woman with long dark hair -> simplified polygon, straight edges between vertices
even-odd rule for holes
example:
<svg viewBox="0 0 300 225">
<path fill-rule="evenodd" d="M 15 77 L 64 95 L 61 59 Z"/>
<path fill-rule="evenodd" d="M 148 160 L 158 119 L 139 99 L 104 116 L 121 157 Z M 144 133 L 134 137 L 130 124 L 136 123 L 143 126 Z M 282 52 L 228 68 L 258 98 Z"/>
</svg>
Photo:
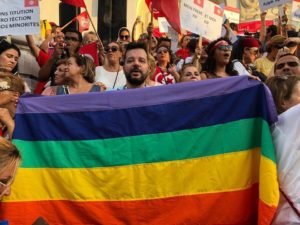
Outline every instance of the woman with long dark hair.
<svg viewBox="0 0 300 225">
<path fill-rule="evenodd" d="M 202 77 L 213 78 L 220 78 L 225 77 L 234 76 L 238 74 L 236 70 L 234 70 L 232 61 L 231 60 L 232 45 L 230 41 L 227 39 L 222 37 L 212 42 L 207 46 L 207 52 L 208 56 L 206 61 L 203 66 L 203 69 L 201 73 Z"/>
</svg>

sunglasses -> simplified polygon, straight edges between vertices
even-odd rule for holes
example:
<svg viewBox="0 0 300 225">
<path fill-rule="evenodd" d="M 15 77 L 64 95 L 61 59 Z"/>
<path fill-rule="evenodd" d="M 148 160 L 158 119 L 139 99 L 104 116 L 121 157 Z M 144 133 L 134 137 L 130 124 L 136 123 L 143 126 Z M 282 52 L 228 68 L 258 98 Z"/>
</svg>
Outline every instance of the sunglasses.
<svg viewBox="0 0 300 225">
<path fill-rule="evenodd" d="M 105 52 L 110 52 L 108 51 L 115 52 L 119 50 L 119 48 L 115 46 L 109 47 L 111 46 L 107 46 L 104 48 Z"/>
<path fill-rule="evenodd" d="M 123 39 L 128 39 L 129 37 L 129 35 L 120 35 L 120 39 L 125 40 Z"/>
<path fill-rule="evenodd" d="M 217 47 L 219 48 L 217 49 L 224 51 L 232 51 L 233 47 L 232 45 L 221 45 Z"/>
<path fill-rule="evenodd" d="M 66 42 L 67 41 L 71 41 L 69 40 L 76 42 L 80 41 L 76 38 L 74 37 L 65 37 Z"/>
<path fill-rule="evenodd" d="M 281 63 L 276 65 L 276 69 L 280 69 L 284 68 L 285 64 L 286 64 L 290 67 L 296 67 L 300 65 L 296 62 L 290 61 L 291 62 Z"/>
</svg>

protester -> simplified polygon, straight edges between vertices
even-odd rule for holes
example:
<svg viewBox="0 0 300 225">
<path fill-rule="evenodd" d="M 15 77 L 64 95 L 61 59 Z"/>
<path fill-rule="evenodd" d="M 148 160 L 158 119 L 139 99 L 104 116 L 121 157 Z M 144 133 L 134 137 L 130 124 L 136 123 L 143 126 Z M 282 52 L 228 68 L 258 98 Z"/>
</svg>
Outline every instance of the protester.
<svg viewBox="0 0 300 225">
<path fill-rule="evenodd" d="M 266 83 L 270 90 L 272 94 L 277 110 L 278 114 L 282 113 L 293 106 L 300 103 L 300 76 L 294 75 L 284 75 L 282 76 L 277 76 L 267 79 Z"/>
<path fill-rule="evenodd" d="M 187 47 L 188 44 L 191 39 L 192 38 L 188 35 L 183 35 L 179 43 L 178 44 L 180 48 L 180 49 L 177 50 L 176 53 L 175 52 L 177 58 L 184 59 L 188 57 L 189 55 L 189 49 Z"/>
<path fill-rule="evenodd" d="M 15 126 L 14 117 L 19 97 L 21 95 L 24 93 L 25 89 L 24 83 L 22 79 L 10 73 L 2 73 L 4 72 L 0 73 L 0 136 L 10 139 L 12 138 L 12 134 Z"/>
<path fill-rule="evenodd" d="M 16 73 L 18 69 L 17 65 L 19 58 L 21 55 L 21 53 L 19 49 L 16 45 L 10 43 L 3 39 L 2 39 L 0 43 L 0 68 L 4 69 L 9 72 Z"/>
<path fill-rule="evenodd" d="M 279 58 L 275 63 L 274 68 L 274 74 L 275 76 L 290 75 L 300 75 L 300 63 L 298 57 L 295 56 L 295 55 L 288 53 L 289 54 L 285 54 L 280 57 Z"/>
<path fill-rule="evenodd" d="M 80 47 L 82 42 L 82 36 L 80 32 L 76 30 L 67 30 L 65 33 L 65 45 L 56 45 L 54 52 L 51 57 L 41 68 L 38 74 L 38 78 L 42 81 L 47 81 L 51 76 L 52 85 L 54 85 L 54 78 L 55 64 L 57 60 L 71 56 L 72 56 L 78 53 Z"/>
<path fill-rule="evenodd" d="M 234 68 L 239 74 L 240 75 L 249 75 L 251 71 L 250 67 L 252 63 L 256 60 L 259 54 L 259 47 L 260 45 L 258 40 L 250 36 L 246 36 L 239 39 L 237 44 L 233 50 L 232 55 L 233 60 L 234 58 Z"/>
<path fill-rule="evenodd" d="M 130 32 L 128 28 L 124 27 L 123 27 L 119 29 L 117 42 L 123 43 L 124 42 L 129 43 L 130 41 Z"/>
<path fill-rule="evenodd" d="M 82 55 L 75 55 L 67 59 L 67 65 L 65 71 L 65 78 L 68 79 L 68 85 L 57 86 L 56 95 L 72 94 L 92 92 L 96 92 L 101 91 L 101 87 L 98 85 L 92 83 L 94 83 L 95 73 L 95 69 L 93 61 L 89 57 Z"/>
<path fill-rule="evenodd" d="M 227 77 L 231 76 L 238 75 L 238 71 L 234 70 L 233 64 L 230 58 L 231 57 L 232 47 L 231 43 L 228 39 L 224 38 L 220 38 L 210 43 L 207 47 L 207 51 L 208 57 L 205 64 L 203 65 L 203 69 L 201 73 L 202 78 L 203 77 L 212 78 L 218 78 Z"/>
<path fill-rule="evenodd" d="M 96 76 L 95 81 L 98 82 L 102 82 L 108 89 L 112 89 L 120 87 L 123 87 L 126 83 L 126 79 L 123 71 L 123 67 L 120 64 L 122 56 L 122 52 L 120 44 L 116 42 L 111 42 L 104 48 L 105 54 L 105 65 L 96 67 Z"/>
<path fill-rule="evenodd" d="M 150 69 L 149 66 L 149 62 L 147 48 L 145 44 L 145 43 L 138 42 L 136 43 L 131 43 L 128 45 L 124 55 L 124 60 L 123 58 L 124 64 L 124 71 L 126 78 L 126 84 L 122 89 L 143 88 L 148 86 L 146 83 L 147 77 Z"/>
<path fill-rule="evenodd" d="M 85 45 L 92 43 L 98 40 L 96 33 L 93 31 L 89 31 L 85 33 L 84 32 L 82 44 Z"/>
<path fill-rule="evenodd" d="M 54 82 L 56 86 L 50 86 L 45 89 L 42 93 L 42 95 L 56 95 L 57 93 L 57 88 L 58 86 L 67 85 L 68 83 L 68 79 L 66 79 L 65 74 L 65 72 L 67 64 L 67 60 L 65 59 L 61 59 L 56 62 L 56 68 L 55 73 L 54 71 L 55 77 Z"/>
<path fill-rule="evenodd" d="M 21 161 L 21 155 L 18 149 L 9 141 L 1 137 L 0 138 L 0 200 L 2 200 L 3 196 L 9 196 L 10 194 L 10 189 L 15 177 L 16 173 Z"/>
<path fill-rule="evenodd" d="M 189 50 L 189 52 L 190 56 L 184 59 L 182 59 L 177 63 L 176 67 L 177 71 L 181 71 L 183 65 L 188 64 L 192 64 L 198 68 L 199 72 L 202 70 L 202 67 L 206 60 L 208 55 L 207 56 L 206 47 L 209 43 L 207 40 L 203 39 L 202 38 L 202 43 L 200 47 L 199 43 L 199 39 L 198 39 L 192 38 L 187 45 L 187 47 Z"/>
<path fill-rule="evenodd" d="M 44 40 L 40 46 L 41 51 L 42 50 L 50 56 L 53 54 L 55 47 L 57 44 L 61 44 L 64 43 L 64 36 L 65 36 L 63 32 L 62 32 L 60 27 L 56 27 L 55 29 L 51 29 L 53 30 L 51 34 Z"/>
<path fill-rule="evenodd" d="M 233 58 L 234 68 L 238 73 L 240 75 L 251 75 L 259 77 L 260 80 L 265 81 L 267 76 L 262 73 L 257 71 L 256 67 L 253 64 L 258 57 L 259 55 L 259 49 L 260 45 L 259 41 L 255 38 L 251 37 L 243 37 L 239 39 L 237 44 L 233 52 Z"/>
<path fill-rule="evenodd" d="M 170 49 L 166 46 L 160 45 L 157 49 L 156 53 L 157 57 L 157 65 L 156 70 L 152 78 L 153 81 L 163 84 L 172 84 L 176 83 L 179 79 L 179 74 L 177 73 L 175 64 L 173 64 L 172 53 Z"/>
<path fill-rule="evenodd" d="M 276 57 L 280 48 L 282 48 L 286 39 L 286 38 L 280 35 L 276 35 L 272 37 L 269 42 L 268 41 L 266 47 L 267 51 L 267 55 L 264 57 L 258 58 L 254 63 L 254 64 L 258 71 L 266 75 L 266 76 L 270 76 L 270 73 L 274 65 Z"/>
<path fill-rule="evenodd" d="M 184 82 L 197 81 L 201 80 L 200 72 L 199 72 L 198 68 L 193 65 L 194 64 L 185 64 L 182 69 L 180 73 L 180 77 L 179 82 Z"/>
</svg>

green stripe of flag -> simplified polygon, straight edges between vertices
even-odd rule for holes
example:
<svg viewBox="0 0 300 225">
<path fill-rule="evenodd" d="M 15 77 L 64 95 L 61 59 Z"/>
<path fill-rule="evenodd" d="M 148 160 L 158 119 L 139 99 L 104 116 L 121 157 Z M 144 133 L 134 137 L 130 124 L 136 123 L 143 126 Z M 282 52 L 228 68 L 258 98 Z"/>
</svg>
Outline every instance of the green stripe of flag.
<svg viewBox="0 0 300 225">
<path fill-rule="evenodd" d="M 30 142 L 19 140 L 13 140 L 22 152 L 23 161 L 22 168 L 82 168 L 105 167 L 168 161 L 188 159 L 246 150 L 261 146 L 263 142 L 262 154 L 275 162 L 274 149 L 268 125 L 265 121 L 260 118 L 252 118 L 201 128 L 164 133 L 99 140 L 77 141 L 40 141 Z"/>
</svg>

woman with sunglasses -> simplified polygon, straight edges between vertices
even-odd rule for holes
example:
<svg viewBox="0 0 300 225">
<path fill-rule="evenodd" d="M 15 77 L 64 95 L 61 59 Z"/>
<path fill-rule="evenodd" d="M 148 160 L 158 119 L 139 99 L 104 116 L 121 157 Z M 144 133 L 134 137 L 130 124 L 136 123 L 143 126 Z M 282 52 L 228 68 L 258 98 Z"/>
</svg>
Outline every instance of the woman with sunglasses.
<svg viewBox="0 0 300 225">
<path fill-rule="evenodd" d="M 121 43 L 124 42 L 130 42 L 130 32 L 128 28 L 124 27 L 120 28 L 120 29 L 118 33 L 118 37 L 117 42 Z"/>
<path fill-rule="evenodd" d="M 173 64 L 172 53 L 171 51 L 167 46 L 161 45 L 157 48 L 156 55 L 157 64 L 156 69 L 152 77 L 152 80 L 158 83 L 165 84 L 173 84 L 179 81 L 179 79 L 180 75 L 179 75 L 176 70 L 176 66 Z"/>
<path fill-rule="evenodd" d="M 21 161 L 21 155 L 18 149 L 9 141 L 1 137 L 0 138 L 0 201 L 2 200 L 3 196 L 9 196 L 10 194 L 10 189 L 15 177 L 16 173 Z"/>
<path fill-rule="evenodd" d="M 232 48 L 231 42 L 227 39 L 222 37 L 212 42 L 211 42 L 207 47 L 206 51 L 208 55 L 206 61 L 203 66 L 203 69 L 201 73 L 201 77 L 214 78 L 220 78 L 238 75 L 237 71 L 233 69 L 233 64 L 231 60 L 231 56 Z"/>
<path fill-rule="evenodd" d="M 67 59 L 65 70 L 65 79 L 68 80 L 68 85 L 57 86 L 56 95 L 73 94 L 83 93 L 94 92 L 102 91 L 100 86 L 95 84 L 94 85 L 95 71 L 94 63 L 92 59 L 86 56 L 82 55 L 74 55 Z"/>
<path fill-rule="evenodd" d="M 122 56 L 122 52 L 120 44 L 116 42 L 111 42 L 104 48 L 105 54 L 105 65 L 96 67 L 96 79 L 95 77 L 96 82 L 100 82 L 104 84 L 108 89 L 114 89 L 119 87 L 123 87 L 126 83 L 126 79 L 123 71 L 123 67 L 120 64 L 120 63 Z"/>
</svg>

